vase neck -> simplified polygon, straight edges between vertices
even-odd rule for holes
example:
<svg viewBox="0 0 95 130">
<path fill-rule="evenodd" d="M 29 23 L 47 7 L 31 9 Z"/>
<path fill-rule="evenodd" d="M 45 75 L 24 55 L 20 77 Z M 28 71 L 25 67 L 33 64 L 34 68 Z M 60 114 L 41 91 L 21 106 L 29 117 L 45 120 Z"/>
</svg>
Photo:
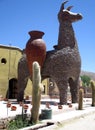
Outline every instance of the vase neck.
<svg viewBox="0 0 95 130">
<path fill-rule="evenodd" d="M 44 32 L 40 31 L 30 31 L 29 34 L 30 35 L 32 39 L 37 39 L 42 38 L 42 37 L 44 34 Z"/>
</svg>

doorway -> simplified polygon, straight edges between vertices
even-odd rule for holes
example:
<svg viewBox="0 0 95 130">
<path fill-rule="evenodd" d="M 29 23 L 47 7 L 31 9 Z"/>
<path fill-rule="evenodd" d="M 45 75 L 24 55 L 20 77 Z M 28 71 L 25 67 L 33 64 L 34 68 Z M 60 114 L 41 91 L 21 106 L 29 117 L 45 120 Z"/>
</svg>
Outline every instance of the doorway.
<svg viewBox="0 0 95 130">
<path fill-rule="evenodd" d="M 6 98 L 11 99 L 16 99 L 17 97 L 17 79 L 14 78 L 9 80 L 9 84 L 7 93 Z"/>
</svg>

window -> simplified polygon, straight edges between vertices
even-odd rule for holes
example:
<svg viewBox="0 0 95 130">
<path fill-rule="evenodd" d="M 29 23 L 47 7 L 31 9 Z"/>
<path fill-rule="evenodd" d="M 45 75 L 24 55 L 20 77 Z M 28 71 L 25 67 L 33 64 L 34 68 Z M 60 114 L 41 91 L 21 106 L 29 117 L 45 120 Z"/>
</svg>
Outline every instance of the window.
<svg viewBox="0 0 95 130">
<path fill-rule="evenodd" d="M 1 61 L 2 64 L 6 64 L 7 62 L 8 61 L 4 58 L 2 58 Z"/>
</svg>

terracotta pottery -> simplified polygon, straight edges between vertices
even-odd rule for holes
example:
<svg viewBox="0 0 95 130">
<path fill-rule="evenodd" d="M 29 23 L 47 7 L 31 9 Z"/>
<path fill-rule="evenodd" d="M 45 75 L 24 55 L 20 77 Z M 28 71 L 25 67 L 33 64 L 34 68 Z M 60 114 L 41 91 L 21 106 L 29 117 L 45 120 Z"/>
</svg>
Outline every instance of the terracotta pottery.
<svg viewBox="0 0 95 130">
<path fill-rule="evenodd" d="M 9 101 L 7 104 L 7 108 L 11 107 L 11 103 Z"/>
<path fill-rule="evenodd" d="M 69 108 L 73 107 L 72 106 L 71 102 L 70 104 L 69 102 Z"/>
<path fill-rule="evenodd" d="M 29 96 L 27 95 L 25 98 L 25 100 L 29 100 Z"/>
<path fill-rule="evenodd" d="M 62 105 L 58 105 L 58 109 L 63 109 L 63 106 Z"/>
<path fill-rule="evenodd" d="M 50 105 L 47 101 L 46 105 L 46 109 L 47 107 L 49 110 L 50 106 Z"/>
<path fill-rule="evenodd" d="M 26 104 L 24 104 L 23 107 L 26 111 L 27 110 L 29 106 Z"/>
<path fill-rule="evenodd" d="M 42 68 L 46 55 L 46 46 L 44 40 L 43 41 L 42 37 L 44 34 L 44 32 L 38 31 L 31 31 L 29 32 L 30 38 L 27 43 L 26 46 L 25 52 L 26 52 L 27 59 L 29 70 L 31 76 L 32 74 L 32 65 L 34 61 L 37 61 L 39 64 L 41 68 Z"/>
<path fill-rule="evenodd" d="M 8 98 L 4 98 L 4 101 L 8 101 Z"/>
<path fill-rule="evenodd" d="M 17 107 L 15 106 L 11 106 L 11 111 L 16 111 Z"/>
<path fill-rule="evenodd" d="M 23 102 L 19 102 L 19 105 L 22 106 L 23 106 Z"/>
</svg>

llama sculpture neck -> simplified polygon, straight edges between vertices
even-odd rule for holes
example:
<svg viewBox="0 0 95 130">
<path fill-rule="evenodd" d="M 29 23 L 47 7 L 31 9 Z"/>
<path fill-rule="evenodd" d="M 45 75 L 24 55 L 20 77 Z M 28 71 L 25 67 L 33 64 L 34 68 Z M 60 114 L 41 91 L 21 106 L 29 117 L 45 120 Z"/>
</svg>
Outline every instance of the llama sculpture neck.
<svg viewBox="0 0 95 130">
<path fill-rule="evenodd" d="M 71 23 L 66 21 L 67 22 L 64 22 L 60 23 L 59 30 L 58 43 L 58 49 L 60 49 L 65 48 L 69 46 L 69 47 L 73 48 L 75 44 L 75 40 L 74 31 Z"/>
</svg>

